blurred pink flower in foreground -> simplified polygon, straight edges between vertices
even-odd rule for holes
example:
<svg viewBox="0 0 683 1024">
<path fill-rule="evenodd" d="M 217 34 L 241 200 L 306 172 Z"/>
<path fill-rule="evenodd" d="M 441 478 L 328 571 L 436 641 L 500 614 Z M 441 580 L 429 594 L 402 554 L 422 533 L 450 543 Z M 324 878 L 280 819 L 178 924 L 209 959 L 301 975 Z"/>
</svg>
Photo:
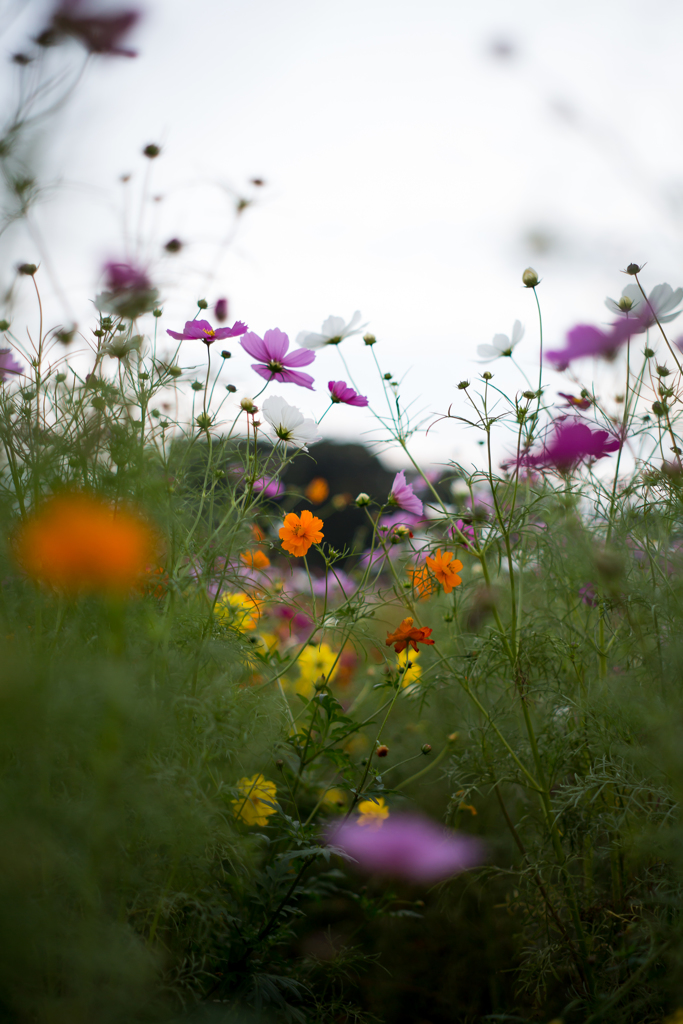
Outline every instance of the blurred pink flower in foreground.
<svg viewBox="0 0 683 1024">
<path fill-rule="evenodd" d="M 12 351 L 9 349 L 0 349 L 0 381 L 4 381 L 8 374 L 17 374 L 23 372 L 23 368 L 14 358 Z"/>
<path fill-rule="evenodd" d="M 414 493 L 412 484 L 406 482 L 404 471 L 399 471 L 396 475 L 392 485 L 391 492 L 388 499 L 390 505 L 396 505 L 408 512 L 418 515 L 422 515 L 423 511 L 423 503 Z"/>
<path fill-rule="evenodd" d="M 329 830 L 327 837 L 329 843 L 338 848 L 355 861 L 362 870 L 407 879 L 415 882 L 432 883 L 449 877 L 481 863 L 484 858 L 484 847 L 477 839 L 448 831 L 426 818 L 411 814 L 398 814 L 383 821 L 380 829 L 360 828 L 357 820 L 347 820 L 340 826 Z"/>
<path fill-rule="evenodd" d="M 105 282 L 105 291 L 96 296 L 95 305 L 98 310 L 106 312 L 132 320 L 154 309 L 158 299 L 158 291 L 153 286 L 146 272 L 137 266 L 127 262 L 108 261 L 104 266 Z"/>
<path fill-rule="evenodd" d="M 135 9 L 122 10 L 97 13 L 96 9 L 83 10 L 84 5 L 82 0 L 62 0 L 53 14 L 50 30 L 56 37 L 67 35 L 76 38 L 91 53 L 133 57 L 137 56 L 137 51 L 123 48 L 119 44 L 140 18 L 140 11 Z"/>
<path fill-rule="evenodd" d="M 215 305 L 214 312 L 216 320 L 220 323 L 224 323 L 228 317 L 228 302 L 227 298 L 223 297 L 218 299 Z"/>
<path fill-rule="evenodd" d="M 586 458 L 600 459 L 621 448 L 622 441 L 605 430 L 592 431 L 584 422 L 567 420 L 556 425 L 553 437 L 539 454 L 523 454 L 519 460 L 520 464 L 537 468 L 552 467 L 564 473 Z"/>
<path fill-rule="evenodd" d="M 628 338 L 646 329 L 639 317 L 633 316 L 616 321 L 607 329 L 601 329 L 591 325 L 578 325 L 568 332 L 564 348 L 548 351 L 546 357 L 559 370 L 565 369 L 572 360 L 592 356 L 612 357 Z"/>
<path fill-rule="evenodd" d="M 307 349 L 299 349 L 288 353 L 289 341 L 288 335 L 278 329 L 272 329 L 265 332 L 263 339 L 252 332 L 245 334 L 240 343 L 246 352 L 260 361 L 250 367 L 267 381 L 276 380 L 281 383 L 292 383 L 313 390 L 314 378 L 306 373 L 300 372 L 298 368 L 309 364 L 315 360 L 315 353 Z"/>
</svg>

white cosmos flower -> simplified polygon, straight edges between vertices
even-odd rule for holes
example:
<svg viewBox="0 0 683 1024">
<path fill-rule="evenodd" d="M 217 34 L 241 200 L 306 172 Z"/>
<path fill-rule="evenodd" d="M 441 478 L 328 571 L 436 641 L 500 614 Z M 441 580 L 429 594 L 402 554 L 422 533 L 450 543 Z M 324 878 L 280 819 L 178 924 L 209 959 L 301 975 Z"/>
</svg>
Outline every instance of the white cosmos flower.
<svg viewBox="0 0 683 1024">
<path fill-rule="evenodd" d="M 321 333 L 302 331 L 297 336 L 296 341 L 299 346 L 309 349 L 317 349 L 327 345 L 336 345 L 346 338 L 360 333 L 368 324 L 359 324 L 361 317 L 360 311 L 356 311 L 347 325 L 341 316 L 329 316 L 322 325 Z"/>
<path fill-rule="evenodd" d="M 679 288 L 674 291 L 669 284 L 663 283 L 654 287 L 648 296 L 648 300 L 660 323 L 670 322 L 680 315 L 683 310 L 673 311 L 683 298 L 683 288 Z M 616 301 L 611 298 L 606 298 L 605 303 L 610 312 L 622 315 L 629 313 L 638 316 L 647 312 L 647 305 L 639 288 L 636 284 L 629 284 L 623 289 L 620 300 Z"/>
<path fill-rule="evenodd" d="M 515 320 L 510 337 L 503 334 L 497 334 L 494 336 L 491 344 L 482 344 L 477 347 L 477 354 L 480 356 L 482 361 L 491 361 L 502 356 L 511 356 L 514 348 L 522 339 L 524 332 L 524 328 L 519 320 Z"/>
<path fill-rule="evenodd" d="M 307 445 L 322 440 L 317 430 L 317 425 L 313 419 L 306 419 L 297 407 L 289 405 L 281 396 L 271 395 L 262 402 L 262 410 L 263 414 L 279 439 L 294 447 L 300 448 L 304 451 L 308 451 Z"/>
</svg>

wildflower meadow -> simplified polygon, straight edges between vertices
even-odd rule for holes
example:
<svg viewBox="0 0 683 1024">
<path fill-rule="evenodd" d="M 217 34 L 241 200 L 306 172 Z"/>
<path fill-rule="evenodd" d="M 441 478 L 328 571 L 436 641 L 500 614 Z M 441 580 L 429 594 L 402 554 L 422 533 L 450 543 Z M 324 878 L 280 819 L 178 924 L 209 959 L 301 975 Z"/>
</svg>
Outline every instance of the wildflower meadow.
<svg viewBox="0 0 683 1024">
<path fill-rule="evenodd" d="M 532 267 L 518 271 L 525 321 L 479 345 L 469 379 L 453 379 L 453 403 L 421 424 L 411 419 L 412 392 L 378 325 L 349 310 L 299 333 L 263 323 L 258 309 L 234 321 L 224 287 L 196 298 L 179 321 L 166 314 L 158 267 L 182 248 L 173 238 L 154 259 L 126 252 L 93 269 L 92 313 L 78 324 L 51 321 L 43 303 L 50 273 L 39 247 L 5 271 L 12 281 L 0 310 L 0 562 L 0 1020 L 25 1024 L 209 1022 L 654 1024 L 683 1022 L 683 836 L 680 796 L 683 786 L 683 341 L 676 334 L 683 289 L 650 281 L 647 266 L 617 266 L 605 324 L 577 324 L 562 339 L 543 337 L 543 281 Z M 5 236 L 31 216 L 41 193 L 30 164 L 33 143 L 56 105 L 67 103 L 85 64 L 130 57 L 135 9 L 100 12 L 83 0 L 62 0 L 13 61 L 20 85 L 16 107 L 7 104 L 0 140 Z M 357 443 L 344 450 L 353 489 L 335 483 L 325 429 L 342 405 L 372 413 L 383 448 L 399 452 L 404 468 L 393 473 Z M 412 453 L 414 436 L 435 427 L 481 440 L 479 464 L 420 465 Z M 338 353 L 337 380 L 322 380 L 315 361 L 326 346 Z M 507 360 L 520 372 L 516 389 L 498 387 L 497 370 Z M 165 154 L 150 143 L 137 157 L 144 172 Z M 247 392 L 231 383 L 236 360 L 250 369 Z M 379 378 L 384 401 L 375 410 L 364 393 Z M 516 360 L 523 347 L 535 367 L 531 377 Z"/>
</svg>

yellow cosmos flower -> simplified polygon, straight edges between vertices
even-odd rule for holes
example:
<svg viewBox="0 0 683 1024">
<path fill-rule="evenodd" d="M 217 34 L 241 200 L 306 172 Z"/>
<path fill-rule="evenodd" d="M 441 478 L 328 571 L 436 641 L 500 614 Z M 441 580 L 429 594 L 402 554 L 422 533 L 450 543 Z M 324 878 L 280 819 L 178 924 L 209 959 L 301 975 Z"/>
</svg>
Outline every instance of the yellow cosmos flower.
<svg viewBox="0 0 683 1024">
<path fill-rule="evenodd" d="M 216 616 L 221 623 L 244 631 L 256 629 L 260 615 L 260 609 L 259 602 L 245 593 L 226 593 L 222 594 L 216 603 L 214 611 Z"/>
<path fill-rule="evenodd" d="M 322 801 L 322 805 L 325 810 L 332 811 L 338 811 L 346 807 L 347 803 L 347 795 L 344 790 L 337 788 L 331 788 L 326 791 Z"/>
<path fill-rule="evenodd" d="M 373 830 L 381 828 L 383 823 L 389 816 L 389 809 L 382 797 L 376 800 L 365 800 L 360 802 L 358 806 L 359 816 L 357 820 L 357 824 L 362 827 L 367 827 Z"/>
<path fill-rule="evenodd" d="M 336 676 L 339 668 L 339 664 L 337 652 L 333 651 L 328 644 L 322 643 L 317 646 L 306 646 L 299 656 L 298 663 L 300 672 L 296 687 L 296 691 L 305 697 L 310 698 L 314 691 L 315 683 L 322 679 L 328 682 Z"/>
<path fill-rule="evenodd" d="M 417 662 L 421 652 L 412 652 L 408 648 L 399 654 L 397 659 L 400 672 L 401 686 L 405 688 L 419 682 L 421 675 L 421 667 Z"/>
<path fill-rule="evenodd" d="M 243 777 L 237 784 L 239 797 L 232 801 L 234 816 L 249 825 L 263 826 L 267 824 L 267 818 L 278 810 L 275 804 L 277 788 L 274 782 L 268 780 L 260 773 L 249 778 Z"/>
</svg>

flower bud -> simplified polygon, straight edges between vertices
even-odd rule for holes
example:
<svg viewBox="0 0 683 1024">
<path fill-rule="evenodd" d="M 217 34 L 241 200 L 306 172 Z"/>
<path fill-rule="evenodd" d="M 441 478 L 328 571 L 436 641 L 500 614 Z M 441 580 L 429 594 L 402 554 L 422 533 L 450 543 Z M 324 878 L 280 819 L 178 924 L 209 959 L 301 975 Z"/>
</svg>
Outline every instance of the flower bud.
<svg viewBox="0 0 683 1024">
<path fill-rule="evenodd" d="M 425 743 L 421 748 L 421 752 L 425 755 L 427 755 L 431 753 L 432 749 L 431 745 L 429 743 Z"/>
<path fill-rule="evenodd" d="M 201 382 L 197 381 L 193 381 L 191 385 L 192 390 L 197 391 L 197 392 L 202 391 L 204 386 Z"/>
<path fill-rule="evenodd" d="M 635 276 L 641 271 L 642 267 L 634 263 L 632 263 L 627 266 L 625 273 L 631 276 Z"/>
<path fill-rule="evenodd" d="M 532 400 L 537 397 L 537 393 L 532 391 L 524 391 L 523 393 L 523 397 L 528 400 Z"/>
<path fill-rule="evenodd" d="M 652 405 L 652 409 L 656 416 L 660 417 L 665 415 L 667 411 L 666 403 L 655 401 Z"/>
<path fill-rule="evenodd" d="M 529 267 L 523 272 L 522 276 L 523 284 L 528 288 L 535 288 L 539 282 L 538 274 L 533 268 Z"/>
<path fill-rule="evenodd" d="M 378 746 L 375 752 L 377 757 L 386 757 L 389 752 L 389 747 L 383 744 Z"/>
<path fill-rule="evenodd" d="M 3 320 L 0 320 L 0 332 L 4 332 L 8 330 L 10 326 L 10 322 L 5 319 L 1 319 Z"/>
<path fill-rule="evenodd" d="M 150 159 L 154 159 L 160 155 L 161 149 L 159 145 L 153 144 L 148 144 L 143 150 L 143 155 Z"/>
<path fill-rule="evenodd" d="M 183 372 L 179 366 L 175 365 L 170 365 L 167 369 L 168 374 L 175 379 L 179 378 Z"/>
<path fill-rule="evenodd" d="M 181 251 L 182 247 L 182 242 L 177 238 L 172 238 L 165 244 L 164 248 L 167 252 L 171 254 L 175 254 Z"/>
<path fill-rule="evenodd" d="M 229 383 L 226 387 L 227 391 L 232 394 L 236 393 L 237 389 L 234 385 L 230 384 Z"/>
<path fill-rule="evenodd" d="M 202 413 L 196 417 L 196 421 L 198 426 L 203 430 L 207 430 L 211 425 L 212 420 L 210 415 Z"/>
<path fill-rule="evenodd" d="M 450 734 L 449 734 L 447 738 L 448 742 L 451 743 L 457 742 L 459 736 L 458 732 L 454 732 Z"/>
<path fill-rule="evenodd" d="M 64 373 L 58 373 L 55 378 L 57 384 L 58 383 L 62 383 L 67 379 L 67 375 Z"/>
<path fill-rule="evenodd" d="M 30 263 L 25 263 L 20 265 L 19 265 L 17 269 L 19 274 L 30 276 L 34 276 L 38 269 L 37 265 Z"/>
<path fill-rule="evenodd" d="M 228 318 L 228 303 L 227 298 L 223 297 L 216 301 L 216 304 L 214 310 L 215 319 L 220 323 L 225 322 Z"/>
<path fill-rule="evenodd" d="M 490 371 L 485 371 L 482 375 L 483 379 L 487 381 L 491 379 L 492 379 L 493 375 Z"/>
<path fill-rule="evenodd" d="M 631 299 L 627 296 L 622 296 L 617 304 L 620 310 L 624 312 L 627 312 L 631 310 L 633 303 Z"/>
<path fill-rule="evenodd" d="M 393 375 L 392 373 L 386 373 L 383 375 L 383 379 L 388 381 L 392 379 Z"/>
<path fill-rule="evenodd" d="M 365 345 L 370 346 L 376 344 L 376 338 L 374 334 L 370 333 L 366 333 L 363 338 Z"/>
<path fill-rule="evenodd" d="M 369 505 L 371 500 L 370 496 L 366 492 L 362 492 L 357 495 L 355 500 L 355 504 L 359 507 L 363 507 Z"/>
<path fill-rule="evenodd" d="M 163 312 L 161 308 L 156 308 L 152 310 L 152 315 L 156 318 L 160 318 L 163 314 Z"/>
<path fill-rule="evenodd" d="M 208 308 L 208 302 L 204 299 L 198 299 L 197 304 L 198 308 L 204 310 Z"/>
<path fill-rule="evenodd" d="M 458 390 L 463 390 L 467 389 L 470 385 L 470 382 L 466 380 L 462 380 L 464 381 L 459 382 L 457 386 Z"/>
<path fill-rule="evenodd" d="M 275 765 L 278 770 L 282 771 L 284 767 L 284 761 L 283 759 L 280 759 L 276 760 Z"/>
<path fill-rule="evenodd" d="M 651 349 L 646 347 L 643 352 L 644 357 L 648 359 L 653 357 L 656 353 Z"/>
<path fill-rule="evenodd" d="M 225 360 L 231 358 L 231 352 L 227 350 L 222 350 L 221 353 L 221 358 Z"/>
<path fill-rule="evenodd" d="M 667 377 L 670 373 L 669 369 L 665 366 L 659 366 L 659 364 L 656 368 L 657 372 L 660 377 Z"/>
<path fill-rule="evenodd" d="M 241 400 L 240 405 L 243 410 L 248 413 L 254 413 L 258 411 L 257 407 L 254 404 L 252 399 L 246 397 Z"/>
</svg>

